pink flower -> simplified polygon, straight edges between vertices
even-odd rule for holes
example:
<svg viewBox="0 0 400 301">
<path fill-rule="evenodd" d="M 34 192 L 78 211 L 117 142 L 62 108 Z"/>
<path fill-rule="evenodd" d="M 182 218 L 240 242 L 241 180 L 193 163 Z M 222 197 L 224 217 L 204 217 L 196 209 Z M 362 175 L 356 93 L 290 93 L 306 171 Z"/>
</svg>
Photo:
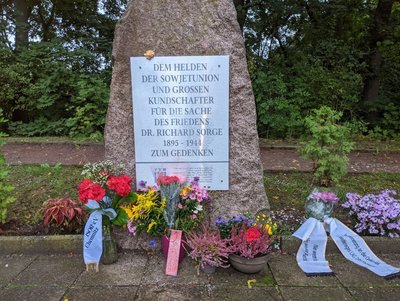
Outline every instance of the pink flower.
<svg viewBox="0 0 400 301">
<path fill-rule="evenodd" d="M 192 218 L 193 220 L 197 218 L 197 215 L 196 214 L 192 214 L 191 216 L 191 220 Z"/>
<path fill-rule="evenodd" d="M 179 202 L 177 207 L 180 209 L 184 208 L 183 207 L 181 203 L 180 204 Z"/>
<path fill-rule="evenodd" d="M 196 195 L 193 193 L 191 193 L 189 197 L 190 197 L 191 200 L 195 200 L 196 199 Z"/>
<path fill-rule="evenodd" d="M 136 235 L 137 226 L 136 228 L 136 226 L 132 226 L 132 221 L 130 221 L 127 223 L 127 227 L 128 231 L 134 235 Z"/>
</svg>

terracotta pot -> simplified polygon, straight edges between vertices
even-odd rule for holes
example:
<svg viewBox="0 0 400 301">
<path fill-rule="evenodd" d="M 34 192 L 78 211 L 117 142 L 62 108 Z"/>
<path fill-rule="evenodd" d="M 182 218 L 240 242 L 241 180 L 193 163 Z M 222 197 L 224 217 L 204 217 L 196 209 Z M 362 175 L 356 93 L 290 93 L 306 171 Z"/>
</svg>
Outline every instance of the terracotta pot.
<svg viewBox="0 0 400 301">
<path fill-rule="evenodd" d="M 163 253 L 166 260 L 167 260 L 169 247 L 169 238 L 165 235 L 163 235 L 161 240 Z M 182 236 L 182 238 L 180 248 L 179 259 L 179 263 L 181 263 L 184 258 L 186 251 L 183 245 L 184 242 L 186 242 L 186 240 L 184 236 Z"/>
<path fill-rule="evenodd" d="M 241 272 L 250 274 L 253 273 L 258 273 L 264 268 L 271 256 L 271 254 L 266 254 L 266 255 L 254 258 L 246 258 L 235 254 L 231 254 L 230 256 L 229 254 L 229 261 L 232 266 L 237 270 Z"/>
</svg>

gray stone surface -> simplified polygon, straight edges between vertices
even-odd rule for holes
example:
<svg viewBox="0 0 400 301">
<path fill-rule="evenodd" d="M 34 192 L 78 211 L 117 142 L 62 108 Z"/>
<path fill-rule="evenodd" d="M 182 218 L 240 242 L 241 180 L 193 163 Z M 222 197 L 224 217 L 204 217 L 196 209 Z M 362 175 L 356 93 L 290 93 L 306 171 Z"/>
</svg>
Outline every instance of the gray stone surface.
<svg viewBox="0 0 400 301">
<path fill-rule="evenodd" d="M 106 286 L 117 285 L 122 286 L 135 285 L 139 285 L 145 269 L 148 260 L 147 256 L 143 254 L 132 253 L 130 254 L 119 254 L 118 264 L 102 265 L 99 266 L 99 272 L 85 271 L 81 274 L 76 283 L 76 286 L 97 286 L 102 285 Z"/>
<path fill-rule="evenodd" d="M 353 301 L 355 300 L 344 288 L 340 287 L 333 288 L 331 287 L 282 287 L 281 290 L 282 295 L 285 301 L 340 301 Z"/>
<path fill-rule="evenodd" d="M 248 281 L 251 280 L 254 287 L 263 287 L 274 286 L 276 283 L 267 265 L 261 272 L 254 274 L 246 274 L 239 272 L 232 268 L 222 269 L 223 268 L 217 269 L 216 273 L 209 276 L 210 281 L 213 285 L 232 287 L 248 287 Z"/>
<path fill-rule="evenodd" d="M 266 300 L 270 301 L 274 300 L 283 300 L 277 288 L 272 287 L 266 288 L 253 288 L 249 289 L 249 288 L 245 289 L 241 288 L 242 289 L 231 287 L 217 287 L 212 293 L 212 300 L 240 301 L 249 300 Z"/>
<path fill-rule="evenodd" d="M 0 300 L 3 301 L 60 301 L 63 295 L 65 290 L 59 287 L 30 287 L 14 287 L 8 288 L 0 292 Z"/>
<path fill-rule="evenodd" d="M 206 287 L 197 285 L 183 285 L 187 283 L 185 283 L 184 281 L 181 285 L 145 285 L 140 287 L 137 295 L 135 300 L 147 301 L 151 301 L 155 300 L 160 301 L 167 301 L 172 300 L 176 301 L 209 300 L 208 292 Z"/>
<path fill-rule="evenodd" d="M 151 256 L 143 279 L 142 284 L 155 284 L 159 285 L 164 284 L 168 284 L 172 286 L 177 284 L 194 285 L 207 284 L 208 280 L 207 276 L 203 272 L 197 277 L 197 271 L 194 264 L 194 261 L 187 257 L 180 263 L 177 276 L 169 276 L 165 275 L 165 271 L 166 263 L 164 256 L 161 254 L 156 254 Z"/>
<path fill-rule="evenodd" d="M 298 267 L 295 256 L 283 256 L 277 256 L 271 259 L 268 264 L 273 274 L 276 281 L 279 286 L 303 286 L 326 287 L 339 287 L 340 284 L 336 277 L 307 277 L 299 267 Z"/>
<path fill-rule="evenodd" d="M 137 293 L 138 287 L 136 286 L 122 287 L 118 287 L 88 287 L 72 288 L 67 291 L 64 297 L 71 301 L 75 300 L 78 301 L 108 301 L 112 300 L 117 301 L 127 301 L 138 300 L 135 297 Z"/>
<path fill-rule="evenodd" d="M 236 18 L 236 13 L 232 0 L 210 1 L 203 0 L 183 1 L 161 1 L 155 0 L 143 1 L 131 0 L 123 17 L 117 24 L 113 47 L 113 70 L 110 99 L 105 132 L 105 141 L 106 159 L 124 163 L 130 175 L 135 175 L 132 106 L 129 56 L 142 56 L 147 49 L 154 49 L 157 56 L 202 55 L 230 55 L 230 104 L 229 108 L 230 122 L 230 171 L 230 188 L 228 192 L 218 192 L 213 194 L 215 206 L 215 215 L 219 213 L 227 214 L 246 211 L 255 212 L 263 208 L 269 208 L 263 184 L 261 160 L 256 128 L 256 120 L 255 103 L 248 71 L 243 40 Z"/>
<path fill-rule="evenodd" d="M 65 256 L 58 255 L 56 256 L 38 256 L 36 260 L 31 263 L 25 270 L 10 282 L 10 286 L 16 287 L 27 286 L 51 286 L 66 287 L 70 286 L 83 271 L 84 267 L 83 261 L 81 256 Z"/>
<path fill-rule="evenodd" d="M 327 259 L 335 272 L 337 278 L 348 287 L 400 287 L 400 277 L 388 280 L 378 276 L 366 269 L 354 264 L 346 259 L 340 255 L 333 255 L 331 256 L 327 256 Z M 380 254 L 378 257 L 388 263 L 397 267 L 400 267 L 400 254 L 396 254 L 384 255 Z"/>
<path fill-rule="evenodd" d="M 13 254 L 15 255 L 5 255 L 0 257 L 0 288 L 6 286 L 11 280 L 22 272 L 37 256 L 32 256 Z"/>
<path fill-rule="evenodd" d="M 116 263 L 108 266 L 100 265 L 100 272 L 84 272 L 84 263 L 79 256 L 48 256 L 11 255 L 0 257 L 0 266 L 8 264 L 11 269 L 0 268 L 0 301 L 27 300 L 62 301 L 66 298 L 71 301 L 142 300 L 280 300 L 288 301 L 352 300 L 362 301 L 367 300 L 398 301 L 400 290 L 400 278 L 385 280 L 372 274 L 368 271 L 353 265 L 337 255 L 327 256 L 337 274 L 332 277 L 307 277 L 298 269 L 294 256 L 280 255 L 271 259 L 268 266 L 262 272 L 251 275 L 242 274 L 232 269 L 218 269 L 216 274 L 209 276 L 202 273 L 198 277 L 191 260 L 187 257 L 180 266 L 177 277 L 164 275 L 165 269 L 165 261 L 161 254 L 146 255 L 136 253 L 122 254 Z M 394 265 L 399 262 L 400 254 L 387 254 L 379 257 Z M 248 286 L 248 280 L 253 280 L 251 289 Z"/>
<path fill-rule="evenodd" d="M 400 299 L 400 288 L 375 288 L 371 287 L 373 288 L 352 288 L 350 289 L 350 293 L 357 299 L 355 300 L 364 301 L 377 301 L 375 300 L 384 301 L 396 301 Z"/>
</svg>

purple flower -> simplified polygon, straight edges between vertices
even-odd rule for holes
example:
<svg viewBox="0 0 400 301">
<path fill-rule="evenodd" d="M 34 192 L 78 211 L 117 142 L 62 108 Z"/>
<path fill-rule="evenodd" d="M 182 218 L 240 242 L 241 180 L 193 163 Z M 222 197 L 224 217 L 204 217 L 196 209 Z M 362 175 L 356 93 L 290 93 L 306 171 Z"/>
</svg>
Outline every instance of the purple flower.
<svg viewBox="0 0 400 301">
<path fill-rule="evenodd" d="M 157 244 L 155 240 L 151 240 L 149 241 L 149 245 L 151 248 L 155 248 Z"/>
</svg>

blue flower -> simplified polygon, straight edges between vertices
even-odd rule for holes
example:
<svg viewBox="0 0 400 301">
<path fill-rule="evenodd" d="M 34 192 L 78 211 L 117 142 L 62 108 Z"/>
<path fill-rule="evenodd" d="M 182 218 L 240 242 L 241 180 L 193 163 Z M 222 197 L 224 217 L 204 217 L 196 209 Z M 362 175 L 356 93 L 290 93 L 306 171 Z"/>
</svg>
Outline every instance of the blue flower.
<svg viewBox="0 0 400 301">
<path fill-rule="evenodd" d="M 149 245 L 151 248 L 157 247 L 156 246 L 157 244 L 155 240 L 150 240 Z"/>
</svg>

